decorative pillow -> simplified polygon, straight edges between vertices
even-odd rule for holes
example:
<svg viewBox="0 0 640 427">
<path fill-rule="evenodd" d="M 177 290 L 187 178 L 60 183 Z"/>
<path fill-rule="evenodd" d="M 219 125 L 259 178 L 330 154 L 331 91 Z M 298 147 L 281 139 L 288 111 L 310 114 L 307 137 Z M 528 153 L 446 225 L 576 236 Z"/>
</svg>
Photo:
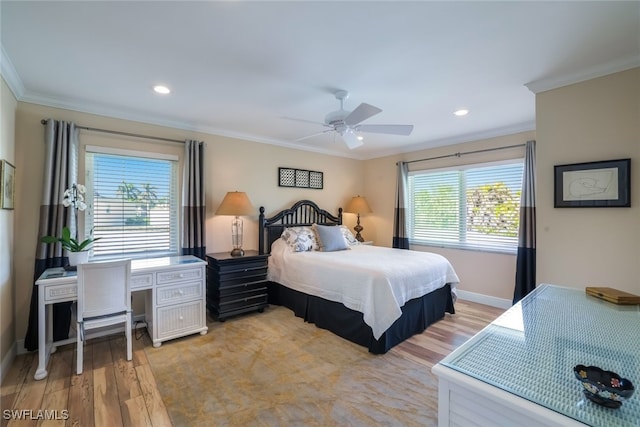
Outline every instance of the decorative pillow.
<svg viewBox="0 0 640 427">
<path fill-rule="evenodd" d="M 313 224 L 313 229 L 317 235 L 321 251 L 336 251 L 350 249 L 344 236 L 341 228 L 337 226 L 324 226 L 316 224 Z"/>
<path fill-rule="evenodd" d="M 351 231 L 344 225 L 340 225 L 339 227 L 341 228 L 343 235 L 345 239 L 349 245 L 357 245 L 361 243 L 355 238 L 355 237 Z"/>
<path fill-rule="evenodd" d="M 306 227 L 303 226 L 299 227 L 291 227 L 284 230 L 281 237 L 295 252 L 300 252 L 314 250 L 318 250 L 319 248 L 315 233 L 311 227 Z"/>
</svg>

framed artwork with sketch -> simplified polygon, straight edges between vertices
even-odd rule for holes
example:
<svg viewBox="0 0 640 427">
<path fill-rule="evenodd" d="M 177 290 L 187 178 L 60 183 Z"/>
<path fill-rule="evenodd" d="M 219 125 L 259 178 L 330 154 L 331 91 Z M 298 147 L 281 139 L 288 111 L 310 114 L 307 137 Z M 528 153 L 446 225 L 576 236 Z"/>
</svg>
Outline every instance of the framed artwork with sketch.
<svg viewBox="0 0 640 427">
<path fill-rule="evenodd" d="M 554 207 L 558 208 L 569 207 L 630 207 L 630 159 L 613 160 L 560 165 L 554 166 Z"/>
<path fill-rule="evenodd" d="M 1 178 L 0 181 L 0 207 L 4 209 L 14 209 L 15 174 L 15 167 L 10 163 L 2 159 L 0 173 Z"/>
</svg>

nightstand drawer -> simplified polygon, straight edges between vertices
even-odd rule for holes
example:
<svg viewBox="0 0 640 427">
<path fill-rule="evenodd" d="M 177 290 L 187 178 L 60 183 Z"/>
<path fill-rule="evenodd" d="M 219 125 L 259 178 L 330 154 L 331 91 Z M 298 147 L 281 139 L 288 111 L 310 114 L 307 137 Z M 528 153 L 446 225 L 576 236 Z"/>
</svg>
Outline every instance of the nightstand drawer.
<svg viewBox="0 0 640 427">
<path fill-rule="evenodd" d="M 171 303 L 176 303 L 189 300 L 202 298 L 203 294 L 203 287 L 201 281 L 193 281 L 195 282 L 182 283 L 166 286 L 158 287 L 156 290 L 156 305 L 165 305 Z"/>
<path fill-rule="evenodd" d="M 196 268 L 194 269 L 185 269 L 164 271 L 157 273 L 157 284 L 160 285 L 174 282 L 178 281 L 195 280 L 202 279 L 202 274 L 203 270 L 200 268 Z"/>
<path fill-rule="evenodd" d="M 266 280 L 259 280 L 259 281 L 243 283 L 236 284 L 232 286 L 218 288 L 217 294 L 222 298 L 231 295 L 252 291 L 258 289 L 262 289 L 266 294 L 267 290 L 267 284 Z"/>
<path fill-rule="evenodd" d="M 237 262 L 233 263 L 229 262 L 215 264 L 211 267 L 213 268 L 223 275 L 229 274 L 240 273 L 258 269 L 267 268 L 267 259 L 258 259 L 256 260 L 244 260 Z"/>
<path fill-rule="evenodd" d="M 220 302 L 219 307 L 219 314 L 223 315 L 229 312 L 242 309 L 242 310 L 261 306 L 263 307 L 267 305 L 268 294 L 264 293 L 259 293 L 254 295 L 249 295 L 242 298 L 235 298 L 225 299 Z"/>
<path fill-rule="evenodd" d="M 211 283 L 217 288 L 222 289 L 235 286 L 239 284 L 250 283 L 262 281 L 266 281 L 267 273 L 265 269 L 261 271 L 253 272 L 253 274 L 248 274 L 244 276 L 240 277 L 214 276 L 211 276 Z"/>
</svg>

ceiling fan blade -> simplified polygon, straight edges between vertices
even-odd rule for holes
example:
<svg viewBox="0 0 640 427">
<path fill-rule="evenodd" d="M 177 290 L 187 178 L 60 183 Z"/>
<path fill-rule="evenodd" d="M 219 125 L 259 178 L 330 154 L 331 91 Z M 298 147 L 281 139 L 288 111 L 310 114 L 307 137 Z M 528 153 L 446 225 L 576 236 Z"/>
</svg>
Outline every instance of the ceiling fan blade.
<svg viewBox="0 0 640 427">
<path fill-rule="evenodd" d="M 348 132 L 344 132 L 341 136 L 343 140 L 349 149 L 353 149 L 363 145 L 362 141 L 358 139 L 356 134 L 350 131 L 346 131 Z"/>
<path fill-rule="evenodd" d="M 354 128 L 355 131 L 375 133 L 391 134 L 396 135 L 410 135 L 413 129 L 413 125 L 389 125 L 379 124 L 381 125 L 373 124 L 366 124 L 362 125 L 359 125 Z"/>
<path fill-rule="evenodd" d="M 333 130 L 334 129 L 330 129 L 326 130 L 309 135 L 293 140 L 293 142 L 297 142 L 310 138 L 327 133 L 328 132 L 332 132 Z"/>
<path fill-rule="evenodd" d="M 366 103 L 361 103 L 361 104 L 346 117 L 345 117 L 344 121 L 348 126 L 352 126 L 357 124 L 367 119 L 372 116 L 381 112 L 382 110 L 376 107 Z"/>
</svg>

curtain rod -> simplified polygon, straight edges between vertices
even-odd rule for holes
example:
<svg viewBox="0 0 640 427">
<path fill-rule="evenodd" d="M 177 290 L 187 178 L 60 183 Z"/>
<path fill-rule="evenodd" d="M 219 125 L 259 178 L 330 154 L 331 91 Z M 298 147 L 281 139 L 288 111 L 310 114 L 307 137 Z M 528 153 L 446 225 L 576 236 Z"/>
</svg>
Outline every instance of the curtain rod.
<svg viewBox="0 0 640 427">
<path fill-rule="evenodd" d="M 451 154 L 421 159 L 404 162 L 408 164 L 410 163 L 426 161 L 452 157 L 460 157 L 463 155 L 480 153 L 487 152 L 496 151 L 506 149 L 521 147 L 523 147 L 527 144 L 516 144 L 514 145 L 485 149 L 463 152 L 459 152 Z M 398 164 L 398 162 L 395 163 Z"/>
<path fill-rule="evenodd" d="M 171 142 L 184 144 L 185 141 L 167 138 L 138 134 L 125 132 L 95 128 L 80 126 L 76 125 L 76 128 L 84 130 L 98 132 L 114 134 L 119 135 L 126 136 L 156 140 L 167 142 Z M 41 124 L 45 125 L 48 121 L 45 119 L 41 119 Z"/>
</svg>

